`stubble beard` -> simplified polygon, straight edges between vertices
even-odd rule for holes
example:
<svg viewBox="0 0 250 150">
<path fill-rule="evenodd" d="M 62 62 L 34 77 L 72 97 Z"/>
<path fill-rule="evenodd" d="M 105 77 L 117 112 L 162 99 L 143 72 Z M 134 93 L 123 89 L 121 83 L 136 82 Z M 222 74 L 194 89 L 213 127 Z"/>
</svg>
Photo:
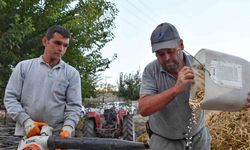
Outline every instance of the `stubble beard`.
<svg viewBox="0 0 250 150">
<path fill-rule="evenodd" d="M 172 64 L 167 64 L 167 61 L 164 66 L 162 66 L 164 70 L 166 70 L 168 72 L 172 73 L 176 73 L 180 65 L 183 60 L 183 53 L 180 52 L 182 51 L 178 51 L 177 58 L 178 59 L 174 60 Z"/>
<path fill-rule="evenodd" d="M 162 66 L 164 70 L 168 71 L 166 72 L 172 72 L 170 73 L 175 72 L 176 72 L 179 66 L 179 62 L 174 62 L 173 64 L 169 65 L 165 64 L 167 65 Z"/>
</svg>

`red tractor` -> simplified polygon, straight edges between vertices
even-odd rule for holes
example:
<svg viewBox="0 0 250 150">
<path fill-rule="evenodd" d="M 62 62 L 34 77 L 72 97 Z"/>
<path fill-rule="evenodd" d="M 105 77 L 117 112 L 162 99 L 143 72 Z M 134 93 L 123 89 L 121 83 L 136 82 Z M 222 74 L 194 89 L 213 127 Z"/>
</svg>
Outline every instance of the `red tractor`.
<svg viewBox="0 0 250 150">
<path fill-rule="evenodd" d="M 122 109 L 117 110 L 113 107 L 109 109 L 105 109 L 103 114 L 102 115 L 97 112 L 88 112 L 85 117 L 84 124 L 82 131 L 84 137 L 93 137 L 112 138 L 117 138 L 125 140 L 134 141 L 135 141 L 135 134 L 134 127 L 133 116 L 129 114 L 129 112 L 125 109 L 120 108 Z"/>
</svg>

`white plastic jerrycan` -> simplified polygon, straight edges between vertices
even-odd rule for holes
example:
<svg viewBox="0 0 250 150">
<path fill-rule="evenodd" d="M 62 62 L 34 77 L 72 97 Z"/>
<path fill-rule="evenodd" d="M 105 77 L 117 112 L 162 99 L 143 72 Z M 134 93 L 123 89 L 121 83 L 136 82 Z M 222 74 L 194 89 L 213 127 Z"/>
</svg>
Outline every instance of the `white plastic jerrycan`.
<svg viewBox="0 0 250 150">
<path fill-rule="evenodd" d="M 203 66 L 202 70 L 204 71 L 205 75 L 203 77 L 205 81 L 203 82 L 204 86 L 204 95 L 201 100 L 199 105 L 201 109 L 210 110 L 232 111 L 236 111 L 240 110 L 246 106 L 248 93 L 250 92 L 250 62 L 241 58 L 227 54 L 216 51 L 205 49 L 200 49 L 194 57 L 192 66 Z M 192 84 L 190 94 L 190 99 L 194 99 L 195 95 L 198 89 Z"/>
</svg>

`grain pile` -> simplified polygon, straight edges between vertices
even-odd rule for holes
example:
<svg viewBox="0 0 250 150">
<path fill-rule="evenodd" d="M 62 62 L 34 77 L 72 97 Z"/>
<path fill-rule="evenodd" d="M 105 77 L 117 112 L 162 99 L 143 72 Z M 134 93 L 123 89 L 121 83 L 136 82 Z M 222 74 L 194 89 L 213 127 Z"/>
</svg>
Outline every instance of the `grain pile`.
<svg viewBox="0 0 250 150">
<path fill-rule="evenodd" d="M 210 133 L 212 137 L 211 150 L 250 150 L 250 111 L 241 111 L 239 112 L 211 112 L 207 113 L 206 118 L 206 123 L 210 131 Z M 137 138 L 138 143 L 139 142 L 143 142 L 148 143 L 149 139 L 147 134 L 145 130 L 145 121 L 144 119 L 140 119 L 140 117 L 137 117 L 135 121 L 136 123 Z"/>
<path fill-rule="evenodd" d="M 212 150 L 250 150 L 250 111 L 242 111 L 238 112 L 213 112 L 208 114 L 206 118 L 207 125 L 210 131 L 210 133 L 212 137 L 212 142 L 211 147 L 212 145 Z"/>
</svg>

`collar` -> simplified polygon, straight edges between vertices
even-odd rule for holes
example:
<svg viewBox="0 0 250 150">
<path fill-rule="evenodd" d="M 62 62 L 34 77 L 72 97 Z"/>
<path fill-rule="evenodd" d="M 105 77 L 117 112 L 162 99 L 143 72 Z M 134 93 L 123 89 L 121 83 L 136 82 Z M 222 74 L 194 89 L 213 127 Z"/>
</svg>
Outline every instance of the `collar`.
<svg viewBox="0 0 250 150">
<path fill-rule="evenodd" d="M 61 59 L 60 59 L 58 64 L 53 67 L 53 68 L 57 69 L 55 68 L 64 68 L 65 66 L 65 62 Z M 43 57 L 42 59 L 43 55 L 41 55 L 38 59 L 40 64 L 42 64 L 46 65 L 50 67 L 50 65 L 44 61 Z"/>
</svg>

